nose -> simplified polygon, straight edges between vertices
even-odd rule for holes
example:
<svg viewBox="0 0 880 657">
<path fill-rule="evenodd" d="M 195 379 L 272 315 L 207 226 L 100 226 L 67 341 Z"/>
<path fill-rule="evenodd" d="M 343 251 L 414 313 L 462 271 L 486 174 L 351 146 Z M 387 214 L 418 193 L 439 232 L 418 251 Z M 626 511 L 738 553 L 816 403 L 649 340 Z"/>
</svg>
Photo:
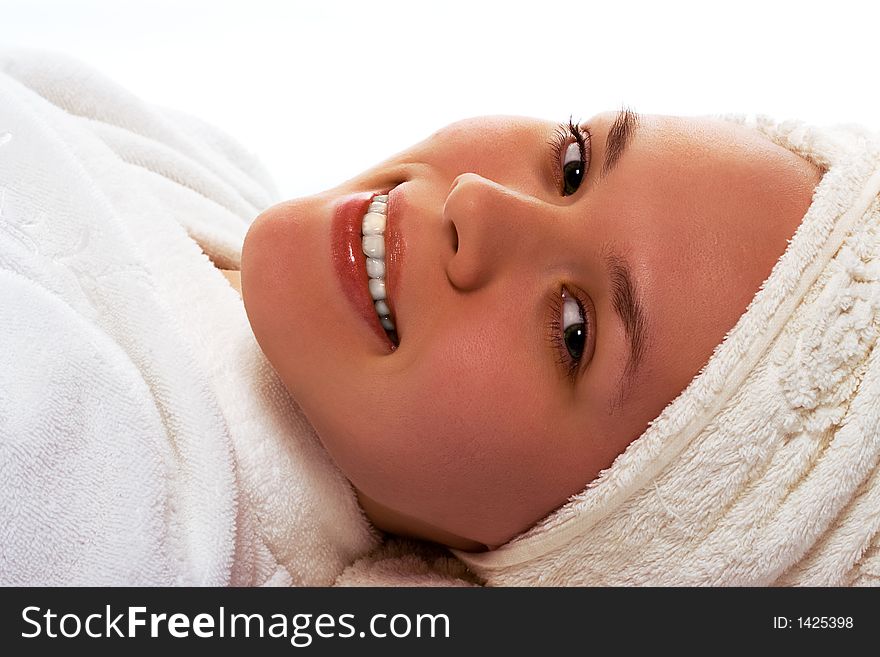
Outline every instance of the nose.
<svg viewBox="0 0 880 657">
<path fill-rule="evenodd" d="M 513 269 L 521 271 L 539 266 L 543 248 L 550 240 L 553 225 L 547 225 L 547 209 L 539 199 L 514 190 L 473 173 L 463 173 L 455 179 L 446 198 L 443 210 L 443 222 L 448 222 L 457 239 L 457 249 L 445 268 L 447 275 L 454 288 L 465 291 L 474 290 L 486 285 L 500 275 Z"/>
</svg>

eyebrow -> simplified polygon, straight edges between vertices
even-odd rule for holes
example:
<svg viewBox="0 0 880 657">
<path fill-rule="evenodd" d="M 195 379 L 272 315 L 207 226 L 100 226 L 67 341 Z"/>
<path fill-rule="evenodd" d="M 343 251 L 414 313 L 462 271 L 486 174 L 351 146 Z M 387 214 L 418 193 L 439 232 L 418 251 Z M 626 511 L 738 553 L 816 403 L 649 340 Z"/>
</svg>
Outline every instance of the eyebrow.
<svg viewBox="0 0 880 657">
<path fill-rule="evenodd" d="M 604 159 L 601 175 L 602 178 L 607 177 L 614 168 L 627 147 L 630 143 L 640 123 L 640 115 L 634 111 L 625 107 L 619 112 L 608 133 L 606 140 Z"/>
<path fill-rule="evenodd" d="M 613 309 L 623 324 L 629 347 L 627 362 L 618 382 L 617 390 L 611 401 L 611 412 L 622 403 L 629 391 L 645 354 L 650 337 L 647 316 L 643 307 L 639 290 L 635 283 L 630 265 L 617 253 L 607 252 L 605 258 L 610 275 L 611 285 L 611 299 Z"/>
</svg>

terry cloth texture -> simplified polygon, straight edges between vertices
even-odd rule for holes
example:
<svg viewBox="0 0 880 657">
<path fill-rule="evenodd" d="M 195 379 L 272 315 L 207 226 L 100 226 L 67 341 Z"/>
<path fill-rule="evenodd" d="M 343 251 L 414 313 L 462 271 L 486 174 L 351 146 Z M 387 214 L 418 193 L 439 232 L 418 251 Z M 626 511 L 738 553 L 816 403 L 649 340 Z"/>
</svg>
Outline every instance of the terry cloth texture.
<svg viewBox="0 0 880 657">
<path fill-rule="evenodd" d="M 330 585 L 350 565 L 377 546 L 380 536 L 366 520 L 347 481 L 335 467 L 255 342 L 241 300 L 217 267 L 238 268 L 242 242 L 250 222 L 277 199 L 271 180 L 255 159 L 225 134 L 198 119 L 144 102 L 86 65 L 62 55 L 30 51 L 0 51 L 0 522 L 0 584 L 9 585 Z"/>
<path fill-rule="evenodd" d="M 481 553 L 454 552 L 491 585 L 880 585 L 880 471 L 880 351 L 877 347 L 880 322 L 880 137 L 856 126 L 812 127 L 796 121 L 777 122 L 765 117 L 720 117 L 754 128 L 778 144 L 814 162 L 825 172 L 802 223 L 748 308 L 689 385 L 610 466 L 565 505 L 497 550 Z"/>
</svg>

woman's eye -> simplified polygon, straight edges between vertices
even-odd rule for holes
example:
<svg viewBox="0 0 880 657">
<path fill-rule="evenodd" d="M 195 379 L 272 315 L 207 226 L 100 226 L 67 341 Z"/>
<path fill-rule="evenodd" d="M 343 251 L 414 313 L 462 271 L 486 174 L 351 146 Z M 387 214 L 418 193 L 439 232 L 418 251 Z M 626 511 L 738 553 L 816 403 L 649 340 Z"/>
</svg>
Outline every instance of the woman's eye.
<svg viewBox="0 0 880 657">
<path fill-rule="evenodd" d="M 572 293 L 563 285 L 548 296 L 549 309 L 547 329 L 547 336 L 557 357 L 557 361 L 564 369 L 569 378 L 574 380 L 579 370 L 591 337 L 586 313 L 584 309 L 584 304 L 577 295 Z"/>
<path fill-rule="evenodd" d="M 564 287 L 561 294 L 563 303 L 562 310 L 562 338 L 566 349 L 571 358 L 576 362 L 580 360 L 583 354 L 586 341 L 586 324 L 583 310 L 578 300 L 569 294 Z"/>
<path fill-rule="evenodd" d="M 569 121 L 567 125 L 561 125 L 557 131 L 557 138 L 555 147 L 558 170 L 560 172 L 559 181 L 560 190 L 563 196 L 568 196 L 577 192 L 589 168 L 590 146 L 590 134 L 587 128 L 582 128 Z"/>
<path fill-rule="evenodd" d="M 562 163 L 563 195 L 570 195 L 575 193 L 579 187 L 583 178 L 585 166 L 585 161 L 581 151 L 581 145 L 576 141 L 569 144 L 565 152 Z"/>
</svg>

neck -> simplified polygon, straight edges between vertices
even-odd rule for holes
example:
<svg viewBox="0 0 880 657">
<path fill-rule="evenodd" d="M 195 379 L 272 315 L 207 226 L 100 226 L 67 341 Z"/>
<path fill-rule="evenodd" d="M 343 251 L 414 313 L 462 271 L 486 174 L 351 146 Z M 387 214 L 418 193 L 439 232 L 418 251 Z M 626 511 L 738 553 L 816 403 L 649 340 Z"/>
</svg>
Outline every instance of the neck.
<svg viewBox="0 0 880 657">
<path fill-rule="evenodd" d="M 402 536 L 435 542 L 446 546 L 467 551 L 478 552 L 484 551 L 489 548 L 484 544 L 473 540 L 444 530 L 396 511 L 372 499 L 355 487 L 358 501 L 367 516 L 376 527 L 386 532 Z"/>
</svg>

